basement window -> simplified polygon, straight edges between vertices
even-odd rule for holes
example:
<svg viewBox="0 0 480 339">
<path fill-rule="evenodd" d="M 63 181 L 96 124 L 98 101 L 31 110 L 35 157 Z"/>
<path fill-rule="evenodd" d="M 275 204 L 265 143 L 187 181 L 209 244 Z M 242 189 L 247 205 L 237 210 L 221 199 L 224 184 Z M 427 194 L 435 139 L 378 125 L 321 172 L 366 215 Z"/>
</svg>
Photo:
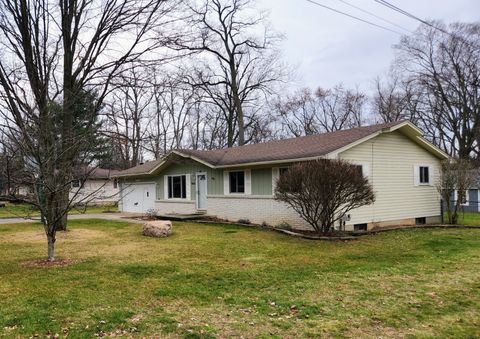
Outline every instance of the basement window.
<svg viewBox="0 0 480 339">
<path fill-rule="evenodd" d="M 425 225 L 426 223 L 426 217 L 417 217 L 419 218 L 415 218 L 415 224 L 418 225 Z"/>
<path fill-rule="evenodd" d="M 168 198 L 171 199 L 186 199 L 186 175 L 177 175 L 173 176 L 168 176 Z"/>
<path fill-rule="evenodd" d="M 362 223 L 358 224 L 354 224 L 354 231 L 367 231 L 368 226 L 367 223 Z"/>
<path fill-rule="evenodd" d="M 76 179 L 77 180 L 72 180 L 71 185 L 72 188 L 79 188 L 80 186 L 80 180 Z"/>
</svg>

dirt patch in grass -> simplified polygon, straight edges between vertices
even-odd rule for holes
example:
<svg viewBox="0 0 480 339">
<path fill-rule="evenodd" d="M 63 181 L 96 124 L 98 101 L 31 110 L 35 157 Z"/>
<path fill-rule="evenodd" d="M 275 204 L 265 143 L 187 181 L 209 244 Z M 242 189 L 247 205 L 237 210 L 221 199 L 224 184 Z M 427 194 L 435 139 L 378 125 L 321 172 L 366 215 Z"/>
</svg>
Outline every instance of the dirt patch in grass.
<svg viewBox="0 0 480 339">
<path fill-rule="evenodd" d="M 46 259 L 42 259 L 40 260 L 35 260 L 29 261 L 22 263 L 22 266 L 26 267 L 37 268 L 60 267 L 70 266 L 81 262 L 81 260 L 65 259 L 57 259 L 53 261 L 49 261 Z"/>
</svg>

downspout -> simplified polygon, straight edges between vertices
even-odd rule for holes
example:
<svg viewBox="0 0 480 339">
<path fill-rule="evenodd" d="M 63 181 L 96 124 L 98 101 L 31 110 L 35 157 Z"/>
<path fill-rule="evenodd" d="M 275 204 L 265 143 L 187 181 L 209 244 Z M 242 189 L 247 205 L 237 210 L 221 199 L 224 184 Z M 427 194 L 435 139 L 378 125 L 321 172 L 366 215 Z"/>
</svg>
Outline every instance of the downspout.
<svg viewBox="0 0 480 339">
<path fill-rule="evenodd" d="M 371 182 L 372 188 L 375 188 L 374 183 L 374 146 L 377 140 L 377 138 L 373 138 L 373 140 L 371 146 L 371 176 L 368 178 L 371 178 Z M 376 203 L 374 202 L 372 205 L 372 223 L 376 223 L 376 219 L 375 215 L 376 215 L 375 211 L 375 207 Z M 382 135 L 382 133 L 378 135 Z"/>
</svg>

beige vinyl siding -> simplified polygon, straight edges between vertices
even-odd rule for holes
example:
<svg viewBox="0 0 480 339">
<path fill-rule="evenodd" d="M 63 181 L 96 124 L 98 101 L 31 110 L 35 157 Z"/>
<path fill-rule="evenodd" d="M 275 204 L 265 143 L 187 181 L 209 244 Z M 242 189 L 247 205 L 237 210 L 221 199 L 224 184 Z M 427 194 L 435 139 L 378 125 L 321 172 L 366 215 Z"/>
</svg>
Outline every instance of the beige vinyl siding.
<svg viewBox="0 0 480 339">
<path fill-rule="evenodd" d="M 365 223 L 393 220 L 400 220 L 409 218 L 435 216 L 440 215 L 440 199 L 435 184 L 438 179 L 440 164 L 440 160 L 427 151 L 416 144 L 399 132 L 393 132 L 387 134 L 383 134 L 366 142 L 352 148 L 340 154 L 340 157 L 349 160 L 354 163 L 367 165 L 369 169 L 368 179 L 373 185 L 376 196 L 376 201 L 373 205 L 367 206 L 351 211 L 352 220 L 346 224 Z M 414 168 L 419 165 L 430 165 L 430 185 L 415 186 L 414 177 Z"/>
</svg>

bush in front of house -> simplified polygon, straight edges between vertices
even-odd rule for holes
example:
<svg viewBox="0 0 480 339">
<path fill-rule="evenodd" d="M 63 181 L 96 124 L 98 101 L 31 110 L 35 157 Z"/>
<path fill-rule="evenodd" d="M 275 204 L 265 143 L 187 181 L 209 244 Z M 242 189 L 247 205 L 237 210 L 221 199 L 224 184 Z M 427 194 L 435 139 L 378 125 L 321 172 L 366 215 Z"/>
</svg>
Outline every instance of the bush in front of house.
<svg viewBox="0 0 480 339">
<path fill-rule="evenodd" d="M 316 231 L 323 234 L 333 231 L 335 222 L 339 220 L 351 210 L 362 206 L 374 203 L 375 197 L 372 186 L 362 172 L 362 167 L 350 163 L 341 159 L 319 159 L 312 161 L 302 162 L 294 165 L 281 175 L 276 184 L 275 193 L 275 199 L 286 203 L 292 208 Z"/>
</svg>

